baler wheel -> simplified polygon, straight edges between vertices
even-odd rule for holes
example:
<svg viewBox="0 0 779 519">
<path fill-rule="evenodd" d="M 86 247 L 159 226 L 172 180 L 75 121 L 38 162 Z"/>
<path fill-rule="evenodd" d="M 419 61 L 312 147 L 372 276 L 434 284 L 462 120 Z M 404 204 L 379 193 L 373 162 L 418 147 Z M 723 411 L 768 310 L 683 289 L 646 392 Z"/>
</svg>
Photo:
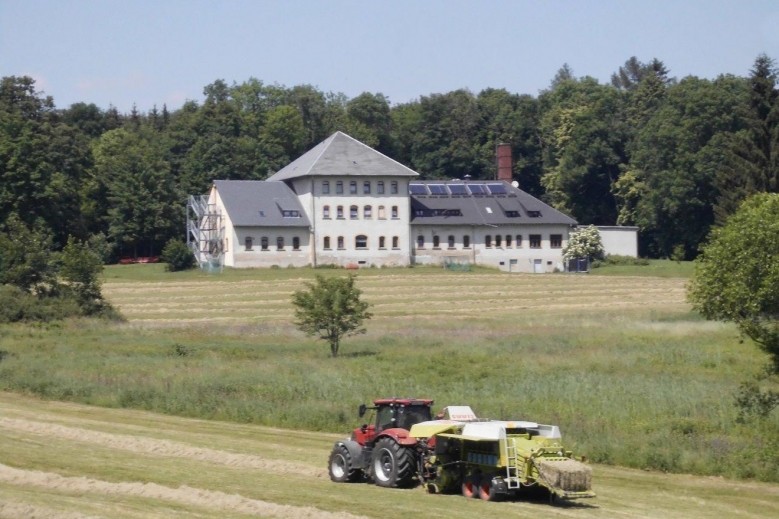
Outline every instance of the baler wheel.
<svg viewBox="0 0 779 519">
<path fill-rule="evenodd" d="M 353 482 L 358 481 L 361 477 L 361 471 L 353 469 L 352 458 L 348 449 L 343 445 L 336 444 L 331 453 L 329 461 L 329 471 L 330 479 L 335 482 Z"/>
<path fill-rule="evenodd" d="M 479 488 L 478 483 L 473 476 L 469 476 L 464 479 L 461 487 L 461 491 L 463 496 L 469 498 L 474 498 L 478 497 L 479 493 Z"/>
<path fill-rule="evenodd" d="M 498 500 L 498 495 L 495 491 L 491 479 L 487 478 L 482 478 L 478 486 L 478 497 L 485 501 L 494 501 Z"/>
<path fill-rule="evenodd" d="M 371 474 L 376 484 L 383 487 L 412 487 L 416 463 L 413 449 L 401 446 L 391 438 L 386 437 L 380 439 L 376 444 L 373 450 L 371 466 Z"/>
</svg>

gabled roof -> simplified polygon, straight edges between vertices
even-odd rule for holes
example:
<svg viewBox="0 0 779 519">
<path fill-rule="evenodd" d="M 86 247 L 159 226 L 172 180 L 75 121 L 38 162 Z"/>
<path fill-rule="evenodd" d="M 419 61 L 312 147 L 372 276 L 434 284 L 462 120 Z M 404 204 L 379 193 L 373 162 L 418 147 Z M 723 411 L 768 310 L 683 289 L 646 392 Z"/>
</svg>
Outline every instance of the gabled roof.
<svg viewBox="0 0 779 519">
<path fill-rule="evenodd" d="M 310 223 L 296 194 L 284 182 L 264 181 L 215 180 L 214 185 L 234 226 L 310 227 Z"/>
<path fill-rule="evenodd" d="M 577 225 L 575 220 L 516 187 L 504 181 L 439 181 L 414 181 L 410 184 L 411 212 L 411 225 L 495 225 L 522 224 L 550 224 Z"/>
<path fill-rule="evenodd" d="M 417 173 L 396 161 L 343 133 L 338 131 L 267 179 L 273 181 L 280 181 L 309 176 L 363 176 L 374 177 L 378 176 L 415 177 Z"/>
</svg>

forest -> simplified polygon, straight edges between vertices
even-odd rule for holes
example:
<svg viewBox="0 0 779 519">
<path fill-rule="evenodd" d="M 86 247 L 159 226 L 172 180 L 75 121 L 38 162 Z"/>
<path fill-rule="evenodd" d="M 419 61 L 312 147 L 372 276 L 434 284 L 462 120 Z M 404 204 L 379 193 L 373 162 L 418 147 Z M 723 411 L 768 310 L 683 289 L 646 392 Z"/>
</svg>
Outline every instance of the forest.
<svg viewBox="0 0 779 519">
<path fill-rule="evenodd" d="M 174 111 L 163 105 L 142 113 L 134 107 L 129 114 L 83 102 L 57 109 L 54 99 L 37 90 L 34 79 L 24 76 L 3 77 L 0 86 L 0 231 L 21 224 L 59 251 L 71 238 L 98 248 L 107 263 L 125 256 L 156 256 L 171 239 L 184 239 L 187 195 L 206 193 L 214 179 L 264 179 L 339 129 L 420 173 L 423 178 L 495 178 L 495 145 L 510 142 L 515 160 L 513 175 L 521 188 L 585 224 L 638 226 L 641 256 L 682 260 L 695 258 L 711 227 L 720 224 L 752 193 L 779 191 L 779 93 L 775 60 L 760 54 L 745 77 L 724 74 L 712 80 L 688 76 L 677 80 L 658 58 L 645 63 L 633 56 L 616 69 L 607 85 L 587 76 L 577 77 L 566 64 L 537 96 L 489 88 L 476 93 L 464 89 L 421 96 L 412 102 L 391 105 L 384 94 L 365 92 L 351 99 L 341 93 L 323 92 L 311 85 L 283 86 L 253 78 L 231 85 L 220 79 L 204 87 L 203 102 L 188 101 Z"/>
</svg>

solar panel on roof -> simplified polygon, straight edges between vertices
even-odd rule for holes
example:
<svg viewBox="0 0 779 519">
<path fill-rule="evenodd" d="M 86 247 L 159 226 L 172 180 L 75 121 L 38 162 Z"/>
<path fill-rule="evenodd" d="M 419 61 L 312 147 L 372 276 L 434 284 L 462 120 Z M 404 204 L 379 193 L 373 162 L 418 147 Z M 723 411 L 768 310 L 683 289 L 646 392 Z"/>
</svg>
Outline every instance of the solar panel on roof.
<svg viewBox="0 0 779 519">
<path fill-rule="evenodd" d="M 467 195 L 468 193 L 464 184 L 448 184 L 448 186 L 449 190 L 452 195 Z"/>
<path fill-rule="evenodd" d="M 487 186 L 492 194 L 506 194 L 507 192 L 505 184 L 500 183 L 497 183 L 493 184 L 488 184 Z"/>
<path fill-rule="evenodd" d="M 444 195 L 448 194 L 443 184 L 428 184 L 427 186 L 431 194 L 436 195 Z"/>
<path fill-rule="evenodd" d="M 486 194 L 486 190 L 484 185 L 480 184 L 468 184 L 468 189 L 470 190 L 471 194 L 478 194 L 476 195 Z"/>
<path fill-rule="evenodd" d="M 426 186 L 422 184 L 410 184 L 409 187 L 410 193 L 413 195 L 426 195 L 428 194 Z"/>
</svg>

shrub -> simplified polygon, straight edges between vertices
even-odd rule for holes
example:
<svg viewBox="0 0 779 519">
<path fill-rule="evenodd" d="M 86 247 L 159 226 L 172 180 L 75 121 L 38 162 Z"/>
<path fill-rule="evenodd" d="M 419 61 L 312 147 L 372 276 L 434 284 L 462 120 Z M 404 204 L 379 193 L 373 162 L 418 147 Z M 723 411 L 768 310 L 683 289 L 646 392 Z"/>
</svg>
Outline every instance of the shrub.
<svg viewBox="0 0 779 519">
<path fill-rule="evenodd" d="M 187 245 L 180 240 L 176 239 L 170 239 L 163 249 L 161 258 L 166 264 L 166 270 L 172 272 L 187 270 L 195 267 L 196 261 L 194 255 Z"/>
</svg>

